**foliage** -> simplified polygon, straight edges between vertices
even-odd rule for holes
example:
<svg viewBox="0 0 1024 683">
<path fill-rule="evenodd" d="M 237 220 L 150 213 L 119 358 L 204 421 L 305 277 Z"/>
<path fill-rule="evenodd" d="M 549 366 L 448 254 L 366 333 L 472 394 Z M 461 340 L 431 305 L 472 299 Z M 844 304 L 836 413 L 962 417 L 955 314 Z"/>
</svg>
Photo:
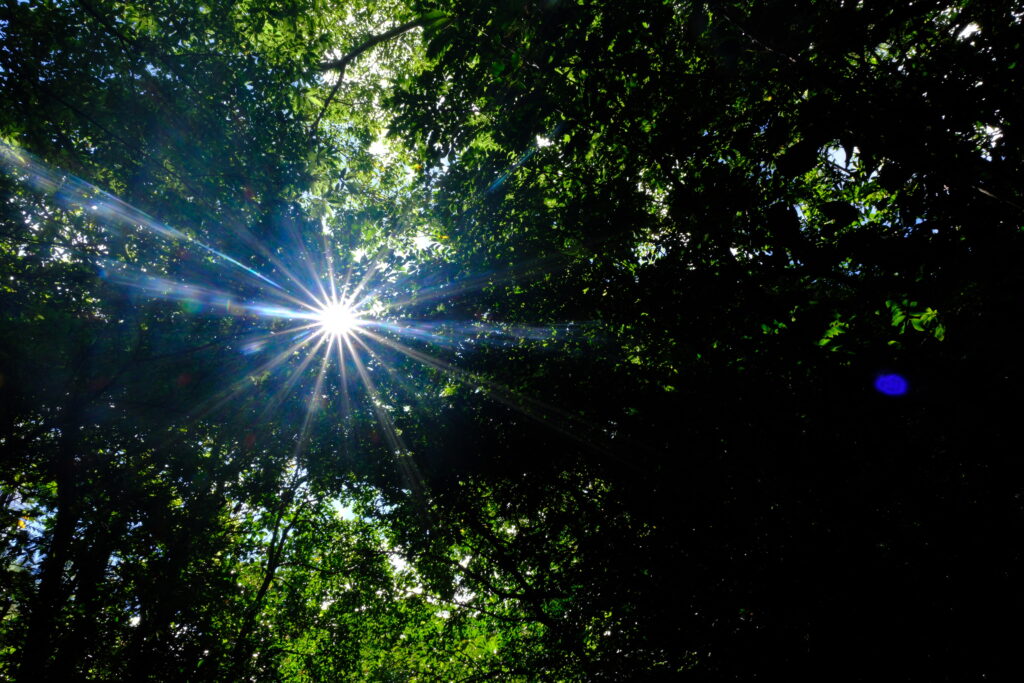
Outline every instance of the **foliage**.
<svg viewBox="0 0 1024 683">
<path fill-rule="evenodd" d="M 0 483 L 5 541 L 0 548 L 0 676 L 18 680 L 577 681 L 740 679 L 777 674 L 863 678 L 883 668 L 898 679 L 957 680 L 999 676 L 1010 668 L 1019 631 L 993 618 L 1019 584 L 1022 513 L 1013 411 L 1020 397 L 1022 155 L 1020 117 L 1022 14 L 1013 2 L 802 0 L 616 3 L 597 0 L 375 3 L 310 0 L 199 3 L 9 2 L 0 12 L 0 137 L 57 174 L 40 179 L 7 161 L 0 179 Z M 254 295 L 244 272 L 275 279 L 328 264 L 371 278 L 382 311 L 419 337 L 336 361 L 345 378 L 319 383 L 296 352 L 260 369 L 245 349 L 281 334 L 282 326 L 126 286 L 122 271 L 142 282 L 191 282 L 215 271 L 218 285 Z M 95 185 L 171 227 L 148 231 L 89 207 Z M 874 391 L 880 376 L 905 377 L 905 396 Z"/>
</svg>

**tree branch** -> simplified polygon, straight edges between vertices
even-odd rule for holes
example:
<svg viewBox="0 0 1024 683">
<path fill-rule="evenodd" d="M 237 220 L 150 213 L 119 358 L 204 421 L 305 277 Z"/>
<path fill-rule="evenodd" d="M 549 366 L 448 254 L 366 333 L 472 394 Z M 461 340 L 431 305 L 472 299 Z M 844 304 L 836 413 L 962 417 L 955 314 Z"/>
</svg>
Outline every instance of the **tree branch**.
<svg viewBox="0 0 1024 683">
<path fill-rule="evenodd" d="M 367 51 L 384 42 L 416 28 L 438 20 L 436 18 L 420 17 L 368 38 L 339 59 L 320 64 L 321 71 L 338 71 L 337 79 L 310 129 L 310 135 L 314 136 L 318 131 L 320 122 L 339 90 L 344 78 L 345 71 L 350 63 Z"/>
<path fill-rule="evenodd" d="M 420 27 L 437 20 L 436 18 L 420 17 L 368 38 L 341 58 L 327 62 L 321 63 L 321 71 L 336 70 L 343 72 L 351 62 L 367 51 L 379 44 L 415 28 Z"/>
</svg>

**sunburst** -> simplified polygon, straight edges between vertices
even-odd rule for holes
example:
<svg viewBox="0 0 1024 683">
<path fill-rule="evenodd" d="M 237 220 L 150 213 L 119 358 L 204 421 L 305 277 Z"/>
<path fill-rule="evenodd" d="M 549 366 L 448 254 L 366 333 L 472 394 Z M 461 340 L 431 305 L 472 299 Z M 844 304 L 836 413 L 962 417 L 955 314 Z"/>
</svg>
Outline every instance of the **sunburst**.
<svg viewBox="0 0 1024 683">
<path fill-rule="evenodd" d="M 317 312 L 316 320 L 321 334 L 330 337 L 337 338 L 350 334 L 364 322 L 356 314 L 351 307 L 341 300 L 332 300 L 326 302 Z"/>
<path fill-rule="evenodd" d="M 0 165 L 25 185 L 51 198 L 62 207 L 81 211 L 103 229 L 119 233 L 138 231 L 156 234 L 174 245 L 179 254 L 188 244 L 215 257 L 216 270 L 202 283 L 183 281 L 109 258 L 94 257 L 108 282 L 145 291 L 150 296 L 181 302 L 184 311 L 249 319 L 258 331 L 236 346 L 253 361 L 245 376 L 226 386 L 196 411 L 208 414 L 252 387 L 251 377 L 281 371 L 284 375 L 265 404 L 264 418 L 314 372 L 306 416 L 297 439 L 297 452 L 310 434 L 313 412 L 321 403 L 333 373 L 344 411 L 353 411 L 349 383 L 360 384 L 391 450 L 398 457 L 409 453 L 386 406 L 379 380 L 389 377 L 398 386 L 408 381 L 384 356 L 398 354 L 519 411 L 562 432 L 595 433 L 593 427 L 552 406 L 521 395 L 496 382 L 460 368 L 428 352 L 428 347 L 464 346 L 468 343 L 505 345 L 563 338 L 573 332 L 573 324 L 528 327 L 503 325 L 487 321 L 416 321 L 403 316 L 403 309 L 413 303 L 418 306 L 478 288 L 500 277 L 477 277 L 449 287 L 435 285 L 404 293 L 381 274 L 390 270 L 386 257 L 347 266 L 342 277 L 335 273 L 331 247 L 325 242 L 319 253 L 312 253 L 301 240 L 275 252 L 247 233 L 243 238 L 273 270 L 264 273 L 154 218 L 84 180 L 51 167 L 27 152 L 0 143 Z M 416 473 L 403 471 L 407 484 L 415 486 Z M 412 467 L 408 458 L 401 457 L 401 470 Z M 385 372 L 375 380 L 372 374 L 374 367 Z M 278 254 L 289 254 L 290 266 Z M 394 295 L 386 300 L 385 289 Z"/>
</svg>

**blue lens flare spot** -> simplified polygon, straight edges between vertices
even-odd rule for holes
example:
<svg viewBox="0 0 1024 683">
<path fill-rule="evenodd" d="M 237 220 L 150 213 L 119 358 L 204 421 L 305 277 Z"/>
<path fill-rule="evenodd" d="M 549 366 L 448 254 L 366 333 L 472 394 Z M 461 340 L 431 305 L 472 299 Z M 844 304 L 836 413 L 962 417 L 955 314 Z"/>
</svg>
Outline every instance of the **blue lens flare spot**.
<svg viewBox="0 0 1024 683">
<path fill-rule="evenodd" d="M 890 396 L 897 396 L 904 395 L 908 390 L 908 383 L 906 379 L 898 374 L 881 374 L 875 379 L 874 386 L 881 393 Z"/>
</svg>

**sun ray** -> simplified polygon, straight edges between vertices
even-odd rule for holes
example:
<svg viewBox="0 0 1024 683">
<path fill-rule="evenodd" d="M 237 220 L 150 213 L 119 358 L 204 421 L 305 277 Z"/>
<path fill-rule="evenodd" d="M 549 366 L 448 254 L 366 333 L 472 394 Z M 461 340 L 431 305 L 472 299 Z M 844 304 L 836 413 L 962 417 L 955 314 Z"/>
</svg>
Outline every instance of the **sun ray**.
<svg viewBox="0 0 1024 683">
<path fill-rule="evenodd" d="M 473 275 L 460 280 L 417 288 L 413 294 L 388 297 L 385 305 L 387 311 L 401 310 L 411 305 L 420 305 L 432 301 L 446 299 L 466 293 L 480 290 L 489 285 L 513 282 L 520 279 L 526 280 L 535 279 L 538 275 L 555 271 L 558 266 L 565 267 L 564 259 L 544 258 L 546 259 L 533 259 L 502 270 Z"/>
<path fill-rule="evenodd" d="M 296 286 L 308 299 L 312 300 L 316 299 L 315 295 L 305 286 L 300 278 L 293 273 L 283 260 L 273 253 L 255 237 L 251 236 L 251 232 L 245 229 L 246 234 L 249 235 L 257 247 L 260 254 L 264 256 L 268 261 L 282 272 L 288 280 Z M 308 252 L 299 236 L 293 232 L 293 243 L 297 245 L 304 256 L 309 256 Z M 316 274 L 312 266 L 312 258 L 300 259 L 303 260 L 308 264 L 312 280 L 316 281 Z"/>
<path fill-rule="evenodd" d="M 307 408 L 293 454 L 296 461 L 305 446 L 316 411 L 323 402 L 322 392 L 331 353 L 332 340 L 326 340 L 327 347 L 324 351 L 317 376 L 308 402 Z M 307 356 L 311 359 L 315 356 L 316 349 Z"/>
<path fill-rule="evenodd" d="M 307 310 L 300 310 L 269 303 L 248 303 L 239 299 L 238 295 L 226 290 L 178 281 L 163 277 L 137 271 L 120 262 L 109 259 L 96 259 L 103 266 L 101 276 L 109 282 L 122 286 L 143 290 L 158 298 L 174 301 L 189 302 L 208 307 L 223 307 L 226 314 L 234 316 L 248 314 L 272 318 L 299 319 L 311 319 L 315 317 L 316 309 L 306 303 L 292 297 L 286 297 Z"/>
<path fill-rule="evenodd" d="M 300 236 L 293 233 L 293 240 L 299 253 L 299 260 L 304 266 L 310 282 L 314 285 L 316 290 L 320 295 L 319 297 L 312 291 L 308 288 L 303 288 L 303 291 L 310 301 L 323 301 L 329 297 L 323 285 L 323 272 L 317 270 L 315 263 L 315 259 Z M 326 243 L 323 242 L 324 249 L 323 253 L 327 255 Z"/>
<path fill-rule="evenodd" d="M 27 175 L 21 181 L 36 190 L 53 196 L 58 204 L 79 209 L 110 230 L 132 231 L 140 227 L 166 239 L 188 243 L 213 255 L 224 262 L 230 264 L 280 290 L 285 289 L 272 279 L 219 250 L 173 227 L 159 221 L 143 211 L 90 183 L 69 173 L 50 167 L 25 150 L 19 150 L 0 140 L 0 165 L 5 166 L 8 171 L 20 171 Z"/>
<path fill-rule="evenodd" d="M 364 364 L 354 350 L 350 339 L 346 337 L 341 339 L 349 351 L 349 355 L 368 394 L 371 406 L 384 432 L 387 440 L 394 454 L 400 454 L 406 451 L 405 445 L 395 428 L 392 419 L 383 406 L 385 405 L 379 390 L 369 374 Z"/>
<path fill-rule="evenodd" d="M 349 336 L 342 338 L 347 347 L 353 362 L 367 391 L 378 422 L 384 432 L 400 475 L 408 487 L 414 494 L 419 495 L 423 489 L 422 480 L 409 451 L 397 430 L 391 417 L 386 410 L 380 393 L 365 367 L 355 351 Z"/>
<path fill-rule="evenodd" d="M 315 358 L 320 348 L 329 341 L 325 336 L 312 334 L 309 339 L 317 341 L 312 349 L 301 357 L 301 359 L 285 381 L 268 399 L 259 419 L 266 420 L 288 395 L 291 390 L 302 377 L 306 369 Z"/>
<path fill-rule="evenodd" d="M 215 412 L 230 400 L 253 386 L 252 378 L 258 377 L 284 363 L 285 359 L 295 354 L 315 339 L 314 335 L 307 334 L 293 344 L 277 354 L 270 360 L 264 363 L 254 371 L 248 372 L 233 384 L 199 405 L 193 413 L 193 418 L 197 419 Z M 314 329 L 314 325 L 306 325 L 299 328 L 287 331 L 300 333 Z M 281 336 L 286 333 L 279 333 L 272 336 Z"/>
<path fill-rule="evenodd" d="M 322 247 L 322 252 L 325 256 L 325 262 L 327 273 L 327 279 L 329 287 L 329 294 L 324 289 L 323 284 L 320 278 L 316 278 L 317 283 L 321 293 L 322 299 L 337 300 L 336 276 L 335 276 L 333 259 L 331 255 L 331 251 L 324 234 L 320 234 L 320 238 Z"/>
<path fill-rule="evenodd" d="M 428 407 L 422 397 L 423 392 L 419 391 L 396 369 L 391 364 L 386 361 L 369 345 L 357 335 L 352 336 L 353 341 L 365 350 L 377 363 L 381 367 L 386 371 L 394 383 L 408 395 L 410 399 L 423 409 L 427 409 Z"/>
<path fill-rule="evenodd" d="M 345 301 L 351 306 L 355 308 L 362 308 L 370 297 L 367 297 L 355 304 L 353 304 L 362 291 L 368 286 L 372 279 L 383 266 L 381 260 L 374 260 L 369 267 L 358 284 L 344 297 Z"/>
<path fill-rule="evenodd" d="M 617 457 L 610 448 L 601 444 L 606 438 L 601 428 L 545 402 L 524 395 L 496 382 L 482 378 L 475 374 L 407 346 L 397 341 L 363 328 L 360 332 L 382 344 L 388 346 L 425 365 L 437 369 L 462 382 L 479 390 L 492 399 L 515 410 L 541 424 L 606 455 Z"/>
</svg>

